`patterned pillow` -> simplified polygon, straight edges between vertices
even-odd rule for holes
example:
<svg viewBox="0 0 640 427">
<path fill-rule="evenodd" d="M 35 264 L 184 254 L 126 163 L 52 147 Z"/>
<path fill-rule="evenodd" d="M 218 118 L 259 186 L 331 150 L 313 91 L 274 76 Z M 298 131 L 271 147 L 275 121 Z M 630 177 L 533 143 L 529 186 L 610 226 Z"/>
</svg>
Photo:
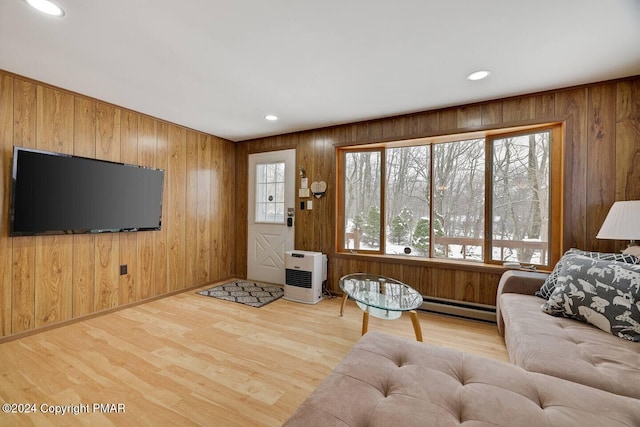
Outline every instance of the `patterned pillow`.
<svg viewBox="0 0 640 427">
<path fill-rule="evenodd" d="M 579 255 L 568 255 L 563 266 L 558 273 L 556 287 L 548 301 L 542 305 L 542 310 L 549 314 L 571 318 L 589 323 L 611 334 L 631 341 L 640 342 L 640 266 L 628 263 L 595 259 Z"/>
<path fill-rule="evenodd" d="M 539 290 L 534 293 L 537 296 L 548 300 L 555 288 L 557 282 L 558 274 L 566 261 L 566 257 L 572 255 L 580 255 L 594 259 L 605 260 L 609 260 L 634 264 L 640 264 L 640 258 L 633 255 L 620 253 L 607 253 L 587 251 L 571 248 L 561 258 L 556 265 Z"/>
</svg>

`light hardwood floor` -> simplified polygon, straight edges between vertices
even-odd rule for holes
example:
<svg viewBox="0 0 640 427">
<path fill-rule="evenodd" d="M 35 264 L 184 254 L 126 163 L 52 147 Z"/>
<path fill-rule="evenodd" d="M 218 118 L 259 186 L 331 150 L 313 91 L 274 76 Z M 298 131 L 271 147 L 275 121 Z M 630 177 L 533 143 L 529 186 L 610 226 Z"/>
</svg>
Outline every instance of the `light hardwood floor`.
<svg viewBox="0 0 640 427">
<path fill-rule="evenodd" d="M 245 426 L 280 426 L 334 367 L 360 337 L 362 312 L 353 301 L 348 301 L 343 318 L 339 316 L 340 298 L 326 299 L 315 305 L 300 304 L 281 299 L 258 309 L 198 295 L 193 291 L 187 292 L 16 340 L 0 344 L 0 396 L 2 403 L 33 404 L 39 412 L 19 415 L 0 413 L 0 425 L 71 426 L 75 425 L 160 426 L 168 425 Z M 503 341 L 494 325 L 419 312 L 419 317 L 425 342 L 508 361 Z M 369 331 L 380 331 L 415 339 L 410 317 L 406 314 L 392 322 L 370 317 Z M 42 413 L 42 405 L 89 405 L 89 413 L 57 415 Z M 92 412 L 94 404 L 124 404 L 125 413 Z"/>
</svg>

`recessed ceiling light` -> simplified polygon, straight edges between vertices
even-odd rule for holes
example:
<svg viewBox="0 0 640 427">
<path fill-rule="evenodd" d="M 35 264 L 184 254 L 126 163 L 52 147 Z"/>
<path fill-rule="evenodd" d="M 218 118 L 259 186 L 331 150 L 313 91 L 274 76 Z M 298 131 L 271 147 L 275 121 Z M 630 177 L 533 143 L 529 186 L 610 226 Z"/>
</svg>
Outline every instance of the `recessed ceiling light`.
<svg viewBox="0 0 640 427">
<path fill-rule="evenodd" d="M 276 115 L 268 114 L 270 115 L 265 115 L 265 119 L 269 121 L 274 121 L 278 120 L 278 117 Z"/>
<path fill-rule="evenodd" d="M 491 71 L 487 70 L 480 70 L 472 73 L 467 76 L 467 79 L 473 81 L 481 80 L 489 76 Z"/>
<path fill-rule="evenodd" d="M 64 10 L 52 2 L 48 0 L 25 0 L 28 4 L 39 11 L 52 16 L 61 17 L 65 15 Z"/>
</svg>

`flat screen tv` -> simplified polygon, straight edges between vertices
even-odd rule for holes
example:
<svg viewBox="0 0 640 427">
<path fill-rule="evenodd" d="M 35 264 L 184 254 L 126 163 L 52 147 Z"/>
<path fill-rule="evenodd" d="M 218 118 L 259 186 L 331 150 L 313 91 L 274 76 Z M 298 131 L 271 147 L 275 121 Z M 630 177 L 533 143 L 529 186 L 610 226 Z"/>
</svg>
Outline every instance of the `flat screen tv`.
<svg viewBox="0 0 640 427">
<path fill-rule="evenodd" d="M 14 147 L 13 155 L 12 184 L 10 211 L 10 236 L 62 234 L 71 234 L 159 230 L 161 226 L 162 196 L 164 174 L 163 170 L 39 150 Z"/>
</svg>

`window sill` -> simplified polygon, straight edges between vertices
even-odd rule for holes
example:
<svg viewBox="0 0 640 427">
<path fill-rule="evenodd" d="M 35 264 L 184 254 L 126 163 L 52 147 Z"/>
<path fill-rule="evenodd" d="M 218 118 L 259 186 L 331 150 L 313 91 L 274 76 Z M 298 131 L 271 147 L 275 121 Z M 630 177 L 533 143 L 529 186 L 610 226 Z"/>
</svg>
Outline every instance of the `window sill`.
<svg viewBox="0 0 640 427">
<path fill-rule="evenodd" d="M 491 264 L 480 262 L 474 262 L 461 260 L 422 258 L 411 257 L 407 256 L 386 255 L 359 253 L 335 252 L 333 256 L 339 259 L 354 259 L 373 262 L 378 262 L 390 264 L 397 264 L 456 270 L 497 274 L 501 274 L 509 270 L 498 264 Z M 542 268 L 538 267 L 537 271 L 542 272 L 550 272 L 551 270 L 547 268 Z"/>
</svg>

